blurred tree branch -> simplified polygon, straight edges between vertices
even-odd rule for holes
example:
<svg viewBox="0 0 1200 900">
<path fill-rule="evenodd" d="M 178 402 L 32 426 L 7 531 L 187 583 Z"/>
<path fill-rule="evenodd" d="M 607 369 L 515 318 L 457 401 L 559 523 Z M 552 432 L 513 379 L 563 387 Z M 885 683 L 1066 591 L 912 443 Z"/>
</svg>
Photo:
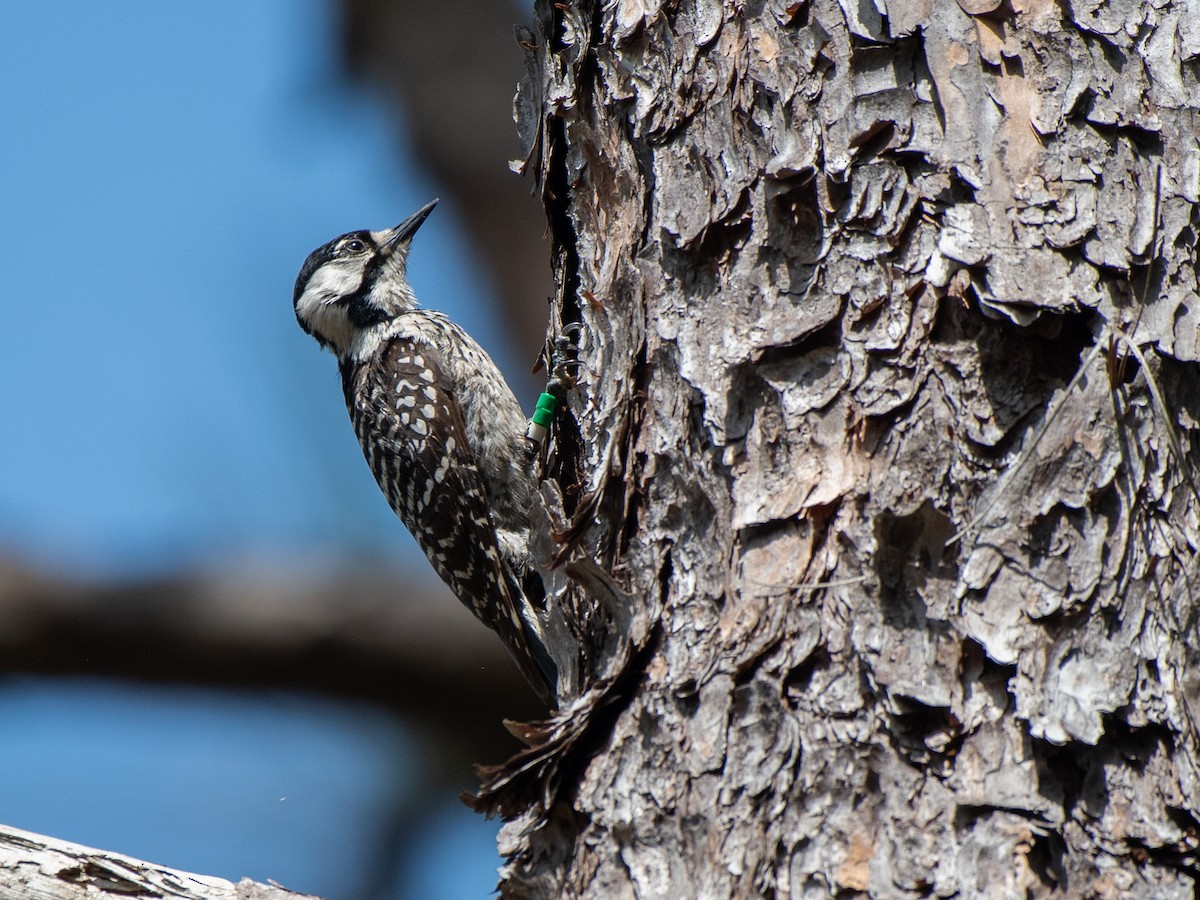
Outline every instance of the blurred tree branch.
<svg viewBox="0 0 1200 900">
<path fill-rule="evenodd" d="M 282 688 L 314 691 L 378 703 L 440 733 L 454 735 L 462 756 L 445 761 L 461 774 L 468 762 L 507 752 L 513 745 L 498 724 L 501 715 L 527 715 L 536 711 L 536 703 L 498 642 L 440 585 L 430 579 L 402 578 L 395 572 L 364 568 L 310 576 L 210 572 L 123 583 L 72 582 L 10 561 L 0 561 L 0 654 L 4 671 L 130 678 L 248 688 Z"/>
</svg>

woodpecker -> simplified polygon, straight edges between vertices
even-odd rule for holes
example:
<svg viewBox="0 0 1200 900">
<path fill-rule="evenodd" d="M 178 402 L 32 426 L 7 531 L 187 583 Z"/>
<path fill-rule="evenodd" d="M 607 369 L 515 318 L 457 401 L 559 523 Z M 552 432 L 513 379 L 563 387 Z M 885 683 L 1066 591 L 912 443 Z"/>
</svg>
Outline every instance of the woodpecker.
<svg viewBox="0 0 1200 900">
<path fill-rule="evenodd" d="M 301 268 L 294 287 L 294 311 L 300 327 L 336 356 L 350 420 L 367 462 L 389 504 L 415 538 L 436 572 L 473 614 L 498 634 L 528 681 L 543 699 L 552 699 L 556 676 L 534 603 L 542 601 L 542 587 L 528 550 L 533 457 L 520 405 L 492 359 L 474 339 L 442 313 L 421 307 L 407 281 L 407 258 L 413 237 L 437 203 L 436 198 L 392 229 L 345 233 L 311 252 Z"/>
</svg>

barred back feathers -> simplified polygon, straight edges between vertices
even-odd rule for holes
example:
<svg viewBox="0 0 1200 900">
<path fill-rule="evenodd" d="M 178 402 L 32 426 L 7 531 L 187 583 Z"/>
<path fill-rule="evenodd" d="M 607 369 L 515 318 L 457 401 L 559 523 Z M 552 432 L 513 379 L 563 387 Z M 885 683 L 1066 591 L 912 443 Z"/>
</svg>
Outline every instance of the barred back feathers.
<svg viewBox="0 0 1200 900">
<path fill-rule="evenodd" d="M 391 230 L 349 232 L 313 251 L 302 267 L 294 290 L 294 308 L 300 326 L 337 357 L 347 408 L 366 460 L 387 501 L 418 542 L 436 572 L 473 614 L 499 635 L 529 682 L 545 700 L 552 697 L 556 672 L 545 647 L 535 603 L 540 582 L 530 564 L 528 545 L 532 458 L 524 435 L 525 421 L 521 408 L 494 362 L 474 340 L 442 313 L 420 308 L 407 282 L 406 264 L 411 238 L 436 203 L 436 199 Z"/>
</svg>

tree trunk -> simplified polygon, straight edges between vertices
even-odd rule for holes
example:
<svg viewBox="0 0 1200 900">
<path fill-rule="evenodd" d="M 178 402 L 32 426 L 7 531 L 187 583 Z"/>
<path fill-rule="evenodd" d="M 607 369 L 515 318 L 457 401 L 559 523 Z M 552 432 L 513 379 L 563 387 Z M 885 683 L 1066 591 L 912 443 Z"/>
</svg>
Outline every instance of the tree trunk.
<svg viewBox="0 0 1200 900">
<path fill-rule="evenodd" d="M 523 35 L 530 73 L 516 106 L 556 245 L 556 324 L 583 322 L 578 383 L 557 423 L 541 531 L 565 557 L 598 563 L 629 598 L 593 574 L 559 600 L 582 643 L 579 686 L 552 721 L 523 732 L 531 750 L 488 779 L 477 805 L 506 814 L 504 892 L 512 897 L 1195 896 L 1198 869 L 1200 658 L 1195 595 L 1198 499 L 1192 445 L 1199 421 L 1197 252 L 1200 19 L 1182 4 L 960 0 L 861 3 L 772 0 L 537 0 L 537 32 Z"/>
</svg>

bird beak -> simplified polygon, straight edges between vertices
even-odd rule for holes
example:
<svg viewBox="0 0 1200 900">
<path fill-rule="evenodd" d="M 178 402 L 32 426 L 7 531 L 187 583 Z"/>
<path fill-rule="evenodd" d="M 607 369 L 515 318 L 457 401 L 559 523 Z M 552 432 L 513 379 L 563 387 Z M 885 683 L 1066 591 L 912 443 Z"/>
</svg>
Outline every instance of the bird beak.
<svg viewBox="0 0 1200 900">
<path fill-rule="evenodd" d="M 410 239 L 416 232 L 438 203 L 439 199 L 435 198 L 396 226 L 387 240 L 387 247 L 392 248 Z"/>
</svg>

